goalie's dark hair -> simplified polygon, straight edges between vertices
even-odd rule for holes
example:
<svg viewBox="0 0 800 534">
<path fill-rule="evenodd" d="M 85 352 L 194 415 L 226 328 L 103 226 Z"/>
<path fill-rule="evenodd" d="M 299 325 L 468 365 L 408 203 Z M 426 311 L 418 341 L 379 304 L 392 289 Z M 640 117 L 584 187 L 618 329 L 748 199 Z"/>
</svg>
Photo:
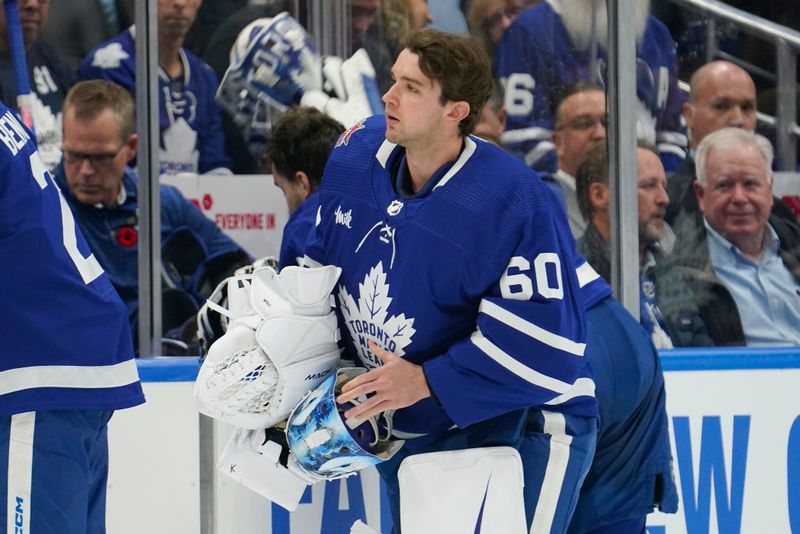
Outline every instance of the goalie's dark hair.
<svg viewBox="0 0 800 534">
<path fill-rule="evenodd" d="M 314 108 L 302 106 L 291 107 L 278 121 L 273 124 L 269 140 L 261 158 L 262 169 L 269 174 L 272 166 L 286 179 L 292 181 L 296 180 L 296 173 L 301 170 L 308 176 L 314 191 L 320 184 L 325 166 L 329 154 L 338 138 L 344 130 L 344 126 L 336 120 Z"/>
<path fill-rule="evenodd" d="M 470 108 L 469 114 L 459 123 L 459 130 L 462 136 L 466 136 L 473 132 L 485 103 L 489 100 L 495 85 L 488 56 L 478 41 L 472 37 L 444 32 L 426 28 L 411 33 L 405 44 L 405 48 L 419 57 L 419 67 L 423 74 L 441 85 L 441 105 L 449 101 L 466 101 Z"/>
</svg>

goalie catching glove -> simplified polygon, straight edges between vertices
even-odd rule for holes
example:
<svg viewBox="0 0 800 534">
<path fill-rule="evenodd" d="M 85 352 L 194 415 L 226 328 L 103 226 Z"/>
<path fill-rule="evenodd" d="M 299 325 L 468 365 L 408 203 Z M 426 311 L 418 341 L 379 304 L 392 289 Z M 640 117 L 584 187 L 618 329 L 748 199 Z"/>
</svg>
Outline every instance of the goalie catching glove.
<svg viewBox="0 0 800 534">
<path fill-rule="evenodd" d="M 202 413 L 240 427 L 253 429 L 273 426 L 287 417 L 300 399 L 335 371 L 339 359 L 337 318 L 331 307 L 330 294 L 341 271 L 338 267 L 328 266 L 315 268 L 285 267 L 280 274 L 270 267 L 259 267 L 250 274 L 236 275 L 249 278 L 250 284 L 237 285 L 239 294 L 233 296 L 230 284 L 228 296 L 231 306 L 237 309 L 224 335 L 212 344 L 199 372 L 194 391 L 194 396 Z"/>
</svg>

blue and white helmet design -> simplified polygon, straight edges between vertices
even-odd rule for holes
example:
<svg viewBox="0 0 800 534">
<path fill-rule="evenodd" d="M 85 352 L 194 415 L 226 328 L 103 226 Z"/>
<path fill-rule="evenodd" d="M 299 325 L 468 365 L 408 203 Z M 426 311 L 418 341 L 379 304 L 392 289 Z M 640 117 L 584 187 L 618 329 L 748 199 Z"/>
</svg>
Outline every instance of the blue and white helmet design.
<svg viewBox="0 0 800 534">
<path fill-rule="evenodd" d="M 216 97 L 217 102 L 225 109 L 239 127 L 244 128 L 244 137 L 254 154 L 260 153 L 266 141 L 266 137 L 271 124 L 286 108 L 299 103 L 304 91 L 322 89 L 322 59 L 310 37 L 303 27 L 285 11 L 272 18 L 256 19 L 241 31 L 231 51 L 230 65 L 219 86 Z"/>
<path fill-rule="evenodd" d="M 298 465 L 311 474 L 328 479 L 336 479 L 351 475 L 360 470 L 391 458 L 402 446 L 403 440 L 390 441 L 391 419 L 381 414 L 350 429 L 343 419 L 342 412 L 351 406 L 338 406 L 335 400 L 345 382 L 367 371 L 362 368 L 342 368 L 305 396 L 298 404 L 288 418 L 286 432 L 288 445 Z"/>
</svg>

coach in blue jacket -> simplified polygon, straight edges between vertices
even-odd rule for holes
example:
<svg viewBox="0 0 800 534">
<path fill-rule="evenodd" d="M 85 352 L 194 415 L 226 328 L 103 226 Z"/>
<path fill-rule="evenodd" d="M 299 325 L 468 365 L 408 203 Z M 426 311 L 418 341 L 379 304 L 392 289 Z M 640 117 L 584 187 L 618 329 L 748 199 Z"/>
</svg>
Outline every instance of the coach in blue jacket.
<svg viewBox="0 0 800 534">
<path fill-rule="evenodd" d="M 127 306 L 130 318 L 134 319 L 138 306 L 138 224 L 137 179 L 126 166 L 136 154 L 138 136 L 133 132 L 134 108 L 132 98 L 125 88 L 106 81 L 95 80 L 78 83 L 68 94 L 64 105 L 63 160 L 56 172 L 56 181 L 62 190 L 90 247 Z M 162 240 L 178 229 L 187 228 L 204 244 L 207 256 L 238 250 L 239 246 L 226 235 L 173 187 L 161 184 L 161 232 Z"/>
</svg>

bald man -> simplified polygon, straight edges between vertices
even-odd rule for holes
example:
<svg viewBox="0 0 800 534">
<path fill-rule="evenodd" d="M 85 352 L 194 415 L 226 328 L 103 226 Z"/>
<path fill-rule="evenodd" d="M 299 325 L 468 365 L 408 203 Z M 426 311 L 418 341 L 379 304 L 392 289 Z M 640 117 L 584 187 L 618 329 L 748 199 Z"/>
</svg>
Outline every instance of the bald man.
<svg viewBox="0 0 800 534">
<path fill-rule="evenodd" d="M 694 214 L 696 221 L 701 224 L 702 219 L 692 185 L 696 178 L 694 152 L 704 138 L 715 131 L 728 127 L 742 128 L 752 132 L 756 127 L 756 90 L 754 82 L 747 72 L 735 64 L 725 61 L 713 61 L 697 69 L 690 80 L 691 89 L 688 101 L 683 106 L 683 116 L 686 123 L 689 140 L 690 153 L 679 170 L 669 177 L 667 193 L 671 201 L 664 219 L 673 226 L 681 211 Z M 776 199 L 772 212 L 795 223 L 797 221 L 790 209 Z"/>
</svg>

